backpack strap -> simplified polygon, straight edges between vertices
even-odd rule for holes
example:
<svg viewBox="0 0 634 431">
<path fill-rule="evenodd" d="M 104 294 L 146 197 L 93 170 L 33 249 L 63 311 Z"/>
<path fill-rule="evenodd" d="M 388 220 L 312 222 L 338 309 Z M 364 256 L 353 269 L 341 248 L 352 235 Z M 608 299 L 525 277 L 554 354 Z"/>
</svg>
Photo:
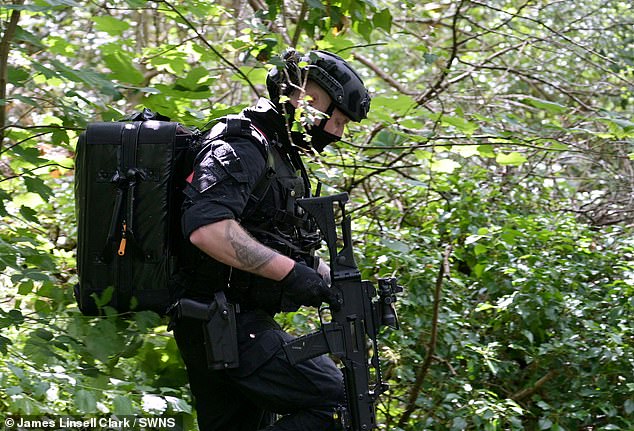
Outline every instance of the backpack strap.
<svg viewBox="0 0 634 431">
<path fill-rule="evenodd" d="M 265 134 L 252 124 L 251 120 L 241 115 L 232 114 L 221 118 L 218 123 L 211 129 L 210 135 L 205 139 L 210 142 L 231 137 L 240 137 L 248 139 L 257 144 L 258 148 L 262 153 L 266 161 L 265 169 L 257 181 L 249 197 L 249 202 L 253 202 L 248 213 L 244 214 L 242 218 L 246 218 L 256 210 L 264 198 L 269 189 L 276 172 L 275 169 L 275 160 L 270 147 L 270 144 Z"/>
</svg>

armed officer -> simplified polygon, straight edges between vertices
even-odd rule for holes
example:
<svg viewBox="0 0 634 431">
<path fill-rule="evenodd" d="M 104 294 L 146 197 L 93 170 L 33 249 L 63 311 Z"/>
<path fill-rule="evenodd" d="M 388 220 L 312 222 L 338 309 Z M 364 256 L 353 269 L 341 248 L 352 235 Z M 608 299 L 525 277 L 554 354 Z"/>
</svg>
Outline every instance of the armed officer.
<svg viewBox="0 0 634 431">
<path fill-rule="evenodd" d="M 272 69 L 266 80 L 271 101 L 261 98 L 256 106 L 246 109 L 238 116 L 221 121 L 204 137 L 186 188 L 182 219 L 183 233 L 192 245 L 188 264 L 179 275 L 179 296 L 203 303 L 213 302 L 215 292 L 223 291 L 228 301 L 240 305 L 236 318 L 239 366 L 221 370 L 208 368 L 204 322 L 183 316 L 173 319 L 175 337 L 187 370 L 201 431 L 232 431 L 279 430 L 326 431 L 335 429 L 333 414 L 337 406 L 346 404 L 342 374 L 329 357 L 323 356 L 294 365 L 289 363 L 281 346 L 292 338 L 272 318 L 278 311 L 295 311 L 301 306 L 319 306 L 325 302 L 336 308 L 337 299 L 329 288 L 329 268 L 312 255 L 319 242 L 318 235 L 295 204 L 296 199 L 310 195 L 310 183 L 300 157 L 301 153 L 323 150 L 328 145 L 340 139 L 348 122 L 366 119 L 370 103 L 368 92 L 361 79 L 348 63 L 338 56 L 324 51 L 312 51 L 304 55 L 288 49 L 281 57 L 280 66 Z M 319 120 L 305 122 L 305 134 L 296 125 L 296 111 L 304 100 L 324 115 Z"/>
</svg>

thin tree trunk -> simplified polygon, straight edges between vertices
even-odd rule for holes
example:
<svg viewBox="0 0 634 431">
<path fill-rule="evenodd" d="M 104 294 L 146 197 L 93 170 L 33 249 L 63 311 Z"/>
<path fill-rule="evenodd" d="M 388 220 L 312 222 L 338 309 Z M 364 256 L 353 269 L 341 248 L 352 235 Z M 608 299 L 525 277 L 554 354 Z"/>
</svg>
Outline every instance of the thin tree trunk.
<svg viewBox="0 0 634 431">
<path fill-rule="evenodd" d="M 7 97 L 8 73 L 8 58 L 10 50 L 10 45 L 16 31 L 20 15 L 20 9 L 14 9 L 6 26 L 6 29 L 0 40 L 0 151 L 2 150 L 5 133 L 8 106 Z M 15 0 L 14 5 L 21 5 L 25 0 Z"/>
</svg>

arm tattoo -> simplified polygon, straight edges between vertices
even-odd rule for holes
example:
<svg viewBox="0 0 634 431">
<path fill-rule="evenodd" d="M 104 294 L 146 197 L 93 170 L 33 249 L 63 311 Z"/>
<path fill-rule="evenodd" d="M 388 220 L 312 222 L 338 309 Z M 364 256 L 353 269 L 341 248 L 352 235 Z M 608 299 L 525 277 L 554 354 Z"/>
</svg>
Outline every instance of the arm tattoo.
<svg viewBox="0 0 634 431">
<path fill-rule="evenodd" d="M 237 227 L 232 223 L 228 223 L 226 229 L 226 237 L 235 252 L 238 262 L 244 267 L 240 268 L 249 271 L 254 271 L 266 264 L 275 257 L 276 252 L 259 243 L 254 239 L 245 231 L 239 227 Z"/>
</svg>

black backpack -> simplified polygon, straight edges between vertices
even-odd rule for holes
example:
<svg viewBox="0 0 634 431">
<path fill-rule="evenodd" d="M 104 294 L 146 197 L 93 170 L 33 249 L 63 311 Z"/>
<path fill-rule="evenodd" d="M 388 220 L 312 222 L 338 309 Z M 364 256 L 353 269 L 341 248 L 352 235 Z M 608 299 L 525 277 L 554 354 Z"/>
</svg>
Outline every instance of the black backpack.
<svg viewBox="0 0 634 431">
<path fill-rule="evenodd" d="M 76 151 L 75 184 L 75 196 L 78 227 L 77 268 L 80 282 L 75 286 L 75 296 L 81 312 L 86 315 L 100 315 L 104 306 L 112 307 L 119 312 L 150 310 L 164 314 L 173 301 L 169 283 L 178 268 L 178 262 L 184 242 L 180 225 L 181 206 L 183 201 L 183 192 L 201 136 L 198 132 L 147 110 L 118 122 L 91 122 L 79 138 Z M 215 136 L 219 138 L 238 135 L 256 140 L 268 150 L 268 144 L 262 135 L 255 132 L 248 119 L 236 116 L 228 116 L 222 120 L 225 124 Z M 265 175 L 256 187 L 257 193 L 266 193 L 269 175 Z"/>
</svg>

